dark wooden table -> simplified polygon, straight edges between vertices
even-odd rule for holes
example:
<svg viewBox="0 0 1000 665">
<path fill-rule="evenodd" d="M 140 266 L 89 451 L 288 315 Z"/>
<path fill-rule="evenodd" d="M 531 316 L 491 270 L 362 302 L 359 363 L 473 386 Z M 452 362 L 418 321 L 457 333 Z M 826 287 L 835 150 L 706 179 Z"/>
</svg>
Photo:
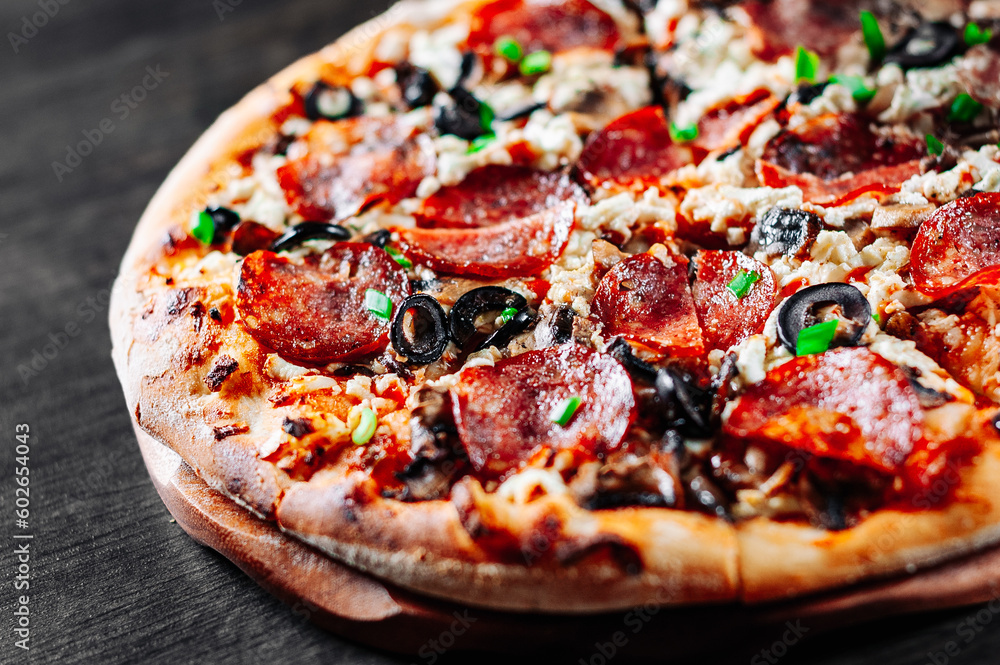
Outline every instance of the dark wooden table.
<svg viewBox="0 0 1000 665">
<path fill-rule="evenodd" d="M 403 658 L 369 650 L 319 630 L 307 621 L 305 608 L 291 608 L 273 599 L 222 557 L 193 543 L 171 519 L 155 492 L 142 463 L 111 363 L 106 314 L 108 289 L 139 214 L 168 171 L 213 119 L 264 78 L 384 9 L 384 4 L 321 0 L 3 0 L 0 9 L 0 201 L 0 435 L 2 455 L 0 489 L 0 598 L 2 602 L 0 662 L 332 663 L 431 663 L 431 657 Z M 781 634 L 760 636 L 760 644 L 741 649 L 736 662 L 772 663 L 986 664 L 1000 662 L 1000 623 L 988 609 L 972 609 L 886 621 L 859 629 L 814 638 L 764 654 L 757 650 L 782 639 Z M 27 530 L 15 526 L 15 426 L 30 425 L 30 516 Z M 15 596 L 29 594 L 30 652 L 15 648 Z M 15 591 L 16 545 L 30 541 L 30 590 Z M 452 652 L 437 662 L 468 662 L 470 656 Z M 477 657 L 476 662 L 508 662 L 510 658 Z M 33 540 L 14 540 L 14 534 L 33 534 Z M 719 641 L 725 641 L 726 626 L 719 626 Z"/>
</svg>

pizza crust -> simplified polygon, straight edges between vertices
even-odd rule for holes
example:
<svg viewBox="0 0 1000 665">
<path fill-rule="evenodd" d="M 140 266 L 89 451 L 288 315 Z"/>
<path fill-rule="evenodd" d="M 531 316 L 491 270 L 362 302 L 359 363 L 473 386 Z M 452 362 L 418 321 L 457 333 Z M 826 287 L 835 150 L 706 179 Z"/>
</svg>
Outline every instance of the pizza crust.
<svg viewBox="0 0 1000 665">
<path fill-rule="evenodd" d="M 461 14 L 478 3 L 404 0 L 390 12 L 355 29 L 330 46 L 289 66 L 224 113 L 187 153 L 155 195 L 141 219 L 113 289 L 110 317 L 115 363 L 133 419 L 143 430 L 181 455 L 206 482 L 263 518 L 274 519 L 284 531 L 337 559 L 408 589 L 473 605 L 518 611 L 597 612 L 650 604 L 663 605 L 734 601 L 757 602 L 782 598 L 927 566 L 991 544 L 1000 539 L 1000 492 L 989 479 L 1000 474 L 1000 448 L 991 443 L 978 462 L 963 472 L 961 495 L 943 510 L 907 513 L 881 511 L 850 530 L 832 534 L 805 526 L 757 519 L 737 526 L 702 514 L 666 509 L 583 510 L 564 497 L 546 497 L 520 506 L 465 486 L 465 507 L 489 514 L 517 542 L 530 544 L 519 560 L 502 559 L 473 540 L 456 501 L 401 503 L 370 494 L 361 478 L 315 475 L 309 482 L 294 481 L 259 456 L 262 441 L 253 432 L 280 427 L 264 396 L 265 357 L 255 342 L 234 325 L 223 331 L 196 323 L 188 305 L 214 296 L 195 289 L 178 309 L 175 292 L 148 287 L 150 265 L 161 259 L 165 236 L 239 172 L 238 155 L 266 143 L 276 133 L 270 116 L 289 101 L 292 83 L 314 80 L 335 63 L 354 73 L 365 69 L 378 36 L 390 30 L 432 25 Z M 239 355 L 241 380 L 236 401 L 209 392 L 203 384 L 214 354 L 222 347 Z M 559 563 L 542 555 L 534 562 L 530 545 L 540 525 L 558 523 L 558 537 L 543 543 L 581 551 Z M 213 427 L 234 422 L 245 424 L 249 431 L 218 439 Z M 885 548 L 879 544 L 885 533 L 900 534 Z M 635 559 L 611 556 L 631 551 Z M 893 531 L 905 519 L 906 530 Z"/>
</svg>

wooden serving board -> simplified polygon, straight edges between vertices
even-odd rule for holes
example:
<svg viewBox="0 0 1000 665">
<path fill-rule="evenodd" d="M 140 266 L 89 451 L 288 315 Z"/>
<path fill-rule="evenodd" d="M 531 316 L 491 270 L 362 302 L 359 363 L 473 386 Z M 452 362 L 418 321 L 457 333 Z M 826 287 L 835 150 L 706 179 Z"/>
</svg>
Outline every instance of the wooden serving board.
<svg viewBox="0 0 1000 665">
<path fill-rule="evenodd" d="M 230 499 L 207 486 L 180 457 L 136 427 L 142 455 L 159 494 L 171 514 L 192 538 L 224 555 L 268 591 L 290 605 L 296 613 L 340 635 L 376 648 L 425 657 L 445 651 L 469 650 L 514 653 L 558 652 L 566 662 L 599 662 L 611 652 L 636 660 L 692 657 L 720 647 L 720 627 L 724 627 L 725 643 L 741 645 L 752 654 L 782 639 L 790 627 L 799 627 L 810 635 L 882 617 L 981 603 L 996 597 L 1000 581 L 1000 548 L 995 548 L 915 575 L 877 582 L 788 602 L 747 607 L 739 604 L 677 608 L 638 608 L 634 611 L 593 615 L 518 614 L 492 611 L 424 597 L 376 579 L 337 562 L 281 532 L 274 524 L 258 519 Z"/>
</svg>

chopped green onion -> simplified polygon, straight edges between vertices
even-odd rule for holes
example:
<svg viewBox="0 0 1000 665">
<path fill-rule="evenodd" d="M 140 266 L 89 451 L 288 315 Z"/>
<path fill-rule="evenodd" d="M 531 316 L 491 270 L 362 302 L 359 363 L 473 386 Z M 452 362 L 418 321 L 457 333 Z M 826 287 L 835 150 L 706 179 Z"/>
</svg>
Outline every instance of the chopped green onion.
<svg viewBox="0 0 1000 665">
<path fill-rule="evenodd" d="M 798 82 L 803 80 L 809 83 L 815 83 L 816 77 L 818 72 L 820 61 L 819 56 L 815 53 L 806 49 L 800 45 L 797 47 L 795 64 L 796 68 L 795 80 Z"/>
<path fill-rule="evenodd" d="M 577 396 L 572 396 L 559 403 L 552 413 L 551 418 L 552 422 L 564 427 L 568 424 L 578 409 L 582 402 L 581 398 Z"/>
<path fill-rule="evenodd" d="M 496 135 L 493 133 L 487 133 L 476 138 L 472 141 L 467 151 L 468 154 L 474 153 L 480 151 L 490 143 L 496 139 Z"/>
<path fill-rule="evenodd" d="M 834 319 L 805 328 L 799 332 L 796 344 L 796 355 L 801 356 L 813 354 L 822 353 L 828 350 L 832 341 L 839 323 L 839 319 Z"/>
<path fill-rule="evenodd" d="M 693 124 L 686 127 L 680 127 L 673 122 L 671 122 L 669 128 L 670 135 L 673 141 L 679 143 L 690 142 L 697 138 L 699 130 L 697 124 Z"/>
<path fill-rule="evenodd" d="M 875 88 L 868 88 L 863 77 L 850 75 L 835 75 L 830 78 L 831 82 L 845 87 L 850 90 L 853 98 L 860 104 L 865 104 L 871 101 L 874 97 L 877 91 Z"/>
<path fill-rule="evenodd" d="M 377 424 L 377 418 L 374 412 L 369 408 L 362 409 L 359 423 L 352 433 L 352 442 L 357 445 L 362 445 L 370 441 L 375 432 Z"/>
<path fill-rule="evenodd" d="M 215 225 L 211 215 L 208 211 L 202 211 L 192 215 L 191 226 L 191 235 L 204 244 L 208 245 L 212 244 L 215 232 Z"/>
<path fill-rule="evenodd" d="M 519 70 L 521 74 L 528 76 L 545 73 L 551 68 L 552 56 L 550 52 L 545 50 L 541 50 L 526 55 L 520 63 Z"/>
<path fill-rule="evenodd" d="M 727 289 L 738 299 L 741 299 L 747 295 L 755 283 L 760 280 L 761 276 L 760 272 L 754 271 L 740 270 L 727 285 Z"/>
<path fill-rule="evenodd" d="M 393 307 L 391 299 L 382 292 L 372 289 L 367 289 L 365 293 L 365 308 L 380 318 L 390 320 Z"/>
<path fill-rule="evenodd" d="M 966 123 L 970 122 L 979 114 L 984 106 L 966 93 L 962 93 L 956 97 L 951 105 L 947 119 L 950 122 L 961 122 Z"/>
<path fill-rule="evenodd" d="M 863 37 L 866 45 L 869 51 L 872 62 L 880 62 L 884 58 L 886 51 L 886 46 L 884 37 L 877 20 L 873 13 L 869 11 L 862 11 L 860 15 Z"/>
<path fill-rule="evenodd" d="M 385 251 L 401 266 L 406 269 L 412 268 L 413 264 L 400 250 L 390 246 L 386 246 Z"/>
<path fill-rule="evenodd" d="M 500 317 L 503 324 L 507 324 L 518 313 L 517 309 L 512 307 L 508 307 L 501 312 Z"/>
<path fill-rule="evenodd" d="M 938 156 L 942 154 L 944 150 L 944 144 L 930 133 L 926 137 L 927 151 L 930 156 Z"/>
<path fill-rule="evenodd" d="M 480 107 L 479 111 L 480 119 L 480 124 L 483 130 L 487 132 L 491 131 L 492 124 L 495 118 L 495 112 L 491 106 L 484 102 L 480 102 Z"/>
<path fill-rule="evenodd" d="M 881 325 L 881 320 L 880 316 L 877 312 L 872 314 L 872 318 L 877 324 Z"/>
<path fill-rule="evenodd" d="M 992 30 L 988 28 L 984 29 L 974 23 L 970 23 L 966 25 L 964 32 L 964 40 L 967 46 L 971 47 L 979 44 L 983 44 L 987 43 L 991 40 L 993 35 Z"/>
<path fill-rule="evenodd" d="M 494 45 L 494 50 L 496 54 L 512 62 L 518 62 L 524 57 L 523 48 L 519 42 L 511 37 L 507 36 L 501 36 L 496 41 Z"/>
</svg>

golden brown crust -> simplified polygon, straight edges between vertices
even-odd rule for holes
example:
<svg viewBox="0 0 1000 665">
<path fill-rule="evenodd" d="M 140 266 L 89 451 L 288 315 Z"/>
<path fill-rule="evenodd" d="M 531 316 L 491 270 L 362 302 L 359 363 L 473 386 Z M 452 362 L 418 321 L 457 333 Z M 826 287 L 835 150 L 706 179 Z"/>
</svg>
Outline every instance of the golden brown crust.
<svg viewBox="0 0 1000 665">
<path fill-rule="evenodd" d="M 989 479 L 1000 470 L 1000 448 L 991 444 L 976 464 L 965 471 L 957 498 L 942 510 L 876 513 L 854 528 L 834 534 L 797 524 L 755 520 L 735 527 L 720 519 L 678 510 L 635 508 L 586 512 L 563 496 L 550 496 L 524 504 L 512 504 L 468 481 L 457 486 L 452 500 L 405 503 L 380 497 L 365 475 L 329 469 L 297 481 L 262 456 L 263 432 L 278 431 L 283 413 L 270 406 L 265 354 L 229 317 L 218 322 L 203 314 L 216 301 L 225 309 L 232 294 L 222 285 L 169 285 L 149 280 L 150 267 L 163 258 L 165 237 L 239 171 L 238 156 L 271 140 L 276 132 L 270 116 L 289 102 L 292 83 L 313 80 L 333 64 L 350 73 L 365 69 L 377 35 L 417 20 L 429 24 L 467 5 L 450 0 L 427 4 L 406 0 L 389 13 L 355 29 L 333 45 L 286 68 L 221 116 L 170 174 L 141 219 L 115 285 L 111 310 L 114 359 L 132 416 L 145 431 L 180 454 L 207 482 L 263 517 L 276 519 L 282 529 L 336 558 L 407 588 L 472 604 L 515 610 L 589 612 L 641 605 L 776 599 L 929 565 L 1000 540 L 1000 496 Z M 223 350 L 239 367 L 218 387 L 204 381 Z M 505 534 L 499 545 L 490 534 Z"/>
</svg>

